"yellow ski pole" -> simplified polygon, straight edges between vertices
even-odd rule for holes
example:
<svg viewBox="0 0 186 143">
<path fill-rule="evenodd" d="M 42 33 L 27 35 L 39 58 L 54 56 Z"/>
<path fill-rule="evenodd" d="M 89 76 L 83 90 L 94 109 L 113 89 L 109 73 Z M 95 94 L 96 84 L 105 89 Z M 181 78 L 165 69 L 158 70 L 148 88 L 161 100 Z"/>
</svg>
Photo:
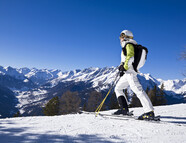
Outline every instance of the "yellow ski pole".
<svg viewBox="0 0 186 143">
<path fill-rule="evenodd" d="M 97 114 L 98 114 L 102 107 L 107 97 L 112 89 L 113 88 L 110 88 L 106 96 L 98 107 L 95 112 L 97 112 Z M 97 116 L 97 115 L 96 114 L 96 116 Z"/>
<path fill-rule="evenodd" d="M 109 94 L 115 85 L 116 85 L 120 78 L 119 78 L 117 82 L 116 81 L 119 74 L 119 72 L 118 72 L 116 77 L 112 85 L 107 94 L 101 103 L 98 107 L 95 112 L 96 114 L 96 118 L 99 113 L 103 105 Z M 115 84 L 115 82 L 116 82 L 116 83 Z"/>
</svg>

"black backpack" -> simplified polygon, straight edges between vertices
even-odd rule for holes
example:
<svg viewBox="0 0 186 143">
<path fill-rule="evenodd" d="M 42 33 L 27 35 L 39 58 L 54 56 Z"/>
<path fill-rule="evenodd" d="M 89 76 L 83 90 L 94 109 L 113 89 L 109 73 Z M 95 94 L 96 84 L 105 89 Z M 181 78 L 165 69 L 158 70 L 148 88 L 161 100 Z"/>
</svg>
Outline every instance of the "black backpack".
<svg viewBox="0 0 186 143">
<path fill-rule="evenodd" d="M 144 65 L 147 58 L 148 50 L 147 48 L 143 46 L 138 44 L 128 43 L 127 43 L 124 48 L 122 48 L 124 54 L 126 57 L 126 45 L 128 44 L 132 44 L 134 47 L 134 58 L 133 67 L 136 72 L 138 72 L 139 69 Z"/>
</svg>

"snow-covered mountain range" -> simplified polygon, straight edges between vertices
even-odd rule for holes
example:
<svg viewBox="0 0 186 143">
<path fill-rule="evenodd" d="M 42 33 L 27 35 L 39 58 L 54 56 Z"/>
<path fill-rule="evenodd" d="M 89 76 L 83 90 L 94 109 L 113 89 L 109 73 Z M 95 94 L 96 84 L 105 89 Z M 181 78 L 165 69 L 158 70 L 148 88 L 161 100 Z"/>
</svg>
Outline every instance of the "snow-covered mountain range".
<svg viewBox="0 0 186 143">
<path fill-rule="evenodd" d="M 60 70 L 37 69 L 35 68 L 30 69 L 28 68 L 20 68 L 4 67 L 0 66 L 0 86 L 6 88 L 6 90 L 2 92 L 0 89 L 0 98 L 2 99 L 0 102 L 0 107 L 5 103 L 1 102 L 10 94 L 9 90 L 13 92 L 15 96 L 15 101 L 17 105 L 15 108 L 11 108 L 9 112 L 13 112 L 19 109 L 21 113 L 26 115 L 31 114 L 38 114 L 36 110 L 33 110 L 42 106 L 50 99 L 55 96 L 61 96 L 64 91 L 68 90 L 81 92 L 82 98 L 86 98 L 85 94 L 91 89 L 95 89 L 101 92 L 106 92 L 114 80 L 116 76 L 118 71 L 116 67 L 94 68 L 88 68 L 81 70 L 76 70 L 64 72 Z M 144 89 L 148 88 L 146 87 L 153 88 L 156 84 L 159 88 L 163 82 L 166 94 L 175 100 L 171 100 L 170 104 L 176 102 L 185 102 L 186 96 L 186 79 L 181 80 L 175 79 L 177 80 L 167 80 L 157 79 L 153 77 L 149 74 L 145 74 L 139 73 L 138 77 Z M 1 89 L 5 88 L 0 88 Z"/>
</svg>

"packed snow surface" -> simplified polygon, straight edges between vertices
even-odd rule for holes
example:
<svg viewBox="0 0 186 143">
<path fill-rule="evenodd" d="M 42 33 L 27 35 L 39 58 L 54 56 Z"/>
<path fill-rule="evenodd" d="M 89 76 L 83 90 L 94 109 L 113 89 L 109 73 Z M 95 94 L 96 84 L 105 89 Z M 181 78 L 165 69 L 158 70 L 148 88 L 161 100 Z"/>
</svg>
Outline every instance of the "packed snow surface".
<svg viewBox="0 0 186 143">
<path fill-rule="evenodd" d="M 140 121 L 132 119 L 125 120 L 121 120 L 108 118 L 104 118 L 100 116 L 95 117 L 95 114 L 75 114 L 47 117 L 49 116 L 31 117 L 24 117 L 4 119 L 0 119 L 0 139 L 1 143 L 38 143 L 103 143 L 116 143 L 114 142 L 123 143 L 186 143 L 186 104 L 176 104 L 178 105 L 162 106 L 155 107 L 155 111 L 156 115 L 161 115 L 161 119 L 163 122 L 158 123 L 156 122 Z M 134 115 L 139 115 L 143 112 L 141 108 L 133 108 L 129 110 L 134 110 Z M 104 111 L 104 113 L 110 114 L 116 110 L 111 110 L 109 111 Z"/>
</svg>

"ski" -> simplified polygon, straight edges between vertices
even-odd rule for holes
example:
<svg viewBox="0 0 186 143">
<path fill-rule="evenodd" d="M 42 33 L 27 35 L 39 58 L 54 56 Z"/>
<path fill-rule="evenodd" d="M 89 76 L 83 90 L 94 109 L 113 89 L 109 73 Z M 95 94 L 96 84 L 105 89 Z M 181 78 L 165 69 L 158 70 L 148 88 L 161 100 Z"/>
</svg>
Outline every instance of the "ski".
<svg viewBox="0 0 186 143">
<path fill-rule="evenodd" d="M 134 118 L 133 113 L 133 111 L 131 111 L 127 114 L 129 115 L 120 115 L 110 114 L 100 113 L 97 115 L 104 116 L 117 117 L 130 118 Z"/>
<path fill-rule="evenodd" d="M 116 115 L 108 114 L 100 113 L 97 115 L 99 115 L 104 118 L 110 119 L 121 120 L 131 120 L 143 122 L 147 122 L 161 124 L 173 124 L 177 126 L 185 126 L 185 125 L 177 123 L 176 123 L 169 121 L 163 121 L 159 118 L 162 116 L 154 116 L 156 117 L 152 120 L 140 120 L 139 121 L 138 116 L 130 116 L 120 115 Z"/>
<path fill-rule="evenodd" d="M 160 121 L 160 116 L 156 116 L 152 119 L 146 120 L 148 119 L 143 120 L 139 120 L 138 117 L 139 116 L 134 116 L 133 113 L 133 111 L 130 111 L 128 115 L 118 115 L 103 113 L 99 113 L 98 115 L 102 117 L 112 118 L 115 119 L 124 120 L 133 119 L 141 121 L 154 121 L 156 122 Z M 82 113 L 87 114 L 92 114 L 96 115 L 96 113 L 94 112 L 87 112 L 83 111 Z"/>
<path fill-rule="evenodd" d="M 129 120 L 130 118 L 133 119 L 131 116 L 123 116 L 123 117 L 119 115 L 113 115 L 100 113 L 98 115 L 104 118 L 114 119 L 121 120 Z"/>
<path fill-rule="evenodd" d="M 140 120 L 138 118 L 138 116 L 128 115 L 119 115 L 109 114 L 99 113 L 98 115 L 102 116 L 103 117 L 108 117 L 121 120 L 123 119 L 124 120 L 128 119 L 132 119 L 141 121 L 145 121 L 158 122 L 160 121 L 160 116 L 156 116 L 152 119 L 146 120 L 148 119 Z"/>
<path fill-rule="evenodd" d="M 139 120 L 138 117 L 139 116 L 133 116 L 135 115 L 130 116 L 122 115 L 116 115 L 105 113 L 99 113 L 98 116 L 109 119 L 122 120 L 126 120 L 124 121 L 129 120 L 140 121 L 145 122 L 157 123 L 162 124 L 173 124 L 177 126 L 186 126 L 186 125 L 184 125 L 180 123 L 176 123 L 169 121 L 163 121 L 161 120 L 161 116 L 155 116 L 155 120 Z M 95 115 L 96 117 L 96 113 L 94 112 L 90 112 L 89 112 L 84 111 L 79 113 L 82 114 L 82 113 L 84 114 Z"/>
<path fill-rule="evenodd" d="M 131 118 L 123 118 L 125 117 L 122 118 L 121 116 L 115 115 L 117 116 L 113 115 L 103 114 L 99 113 L 98 115 L 104 118 L 114 119 L 121 120 L 129 120 Z"/>
</svg>

